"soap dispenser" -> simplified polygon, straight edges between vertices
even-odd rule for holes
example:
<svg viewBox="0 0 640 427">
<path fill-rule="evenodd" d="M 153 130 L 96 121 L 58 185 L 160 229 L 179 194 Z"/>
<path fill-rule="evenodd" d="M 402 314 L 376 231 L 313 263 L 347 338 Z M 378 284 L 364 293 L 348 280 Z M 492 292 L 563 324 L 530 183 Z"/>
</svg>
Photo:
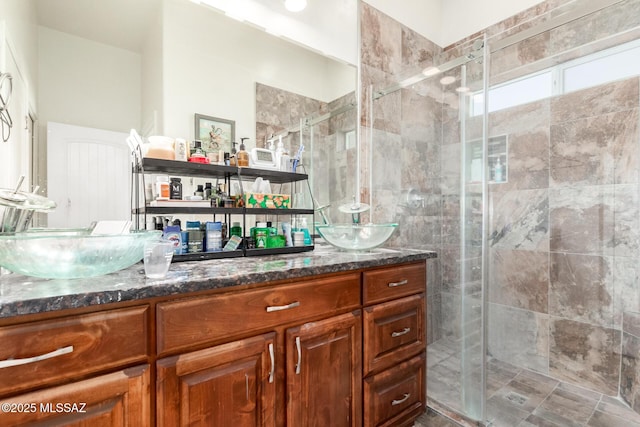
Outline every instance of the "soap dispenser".
<svg viewBox="0 0 640 427">
<path fill-rule="evenodd" d="M 236 166 L 237 164 L 237 160 L 236 156 L 237 152 L 236 148 L 237 142 L 232 142 L 232 149 L 230 157 L 230 166 Z"/>
<path fill-rule="evenodd" d="M 248 167 L 249 165 L 249 155 L 246 149 L 244 141 L 250 138 L 244 137 L 241 140 L 239 152 L 237 154 L 237 163 L 238 167 Z"/>
</svg>

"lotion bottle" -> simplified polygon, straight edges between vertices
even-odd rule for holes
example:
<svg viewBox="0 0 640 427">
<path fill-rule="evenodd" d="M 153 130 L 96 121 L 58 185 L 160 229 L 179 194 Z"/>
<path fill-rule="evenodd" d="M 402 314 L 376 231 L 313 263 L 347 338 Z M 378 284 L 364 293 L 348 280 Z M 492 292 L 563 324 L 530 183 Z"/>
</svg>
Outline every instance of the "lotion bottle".
<svg viewBox="0 0 640 427">
<path fill-rule="evenodd" d="M 249 155 L 247 151 L 246 150 L 244 140 L 249 139 L 246 137 L 242 138 L 241 137 L 241 141 L 239 150 L 237 154 L 237 163 L 238 167 L 248 167 L 249 165 Z"/>
<path fill-rule="evenodd" d="M 495 165 L 494 172 L 494 181 L 497 182 L 502 182 L 503 180 L 503 167 L 501 163 L 500 164 L 500 159 L 498 156 L 498 158 Z"/>
</svg>

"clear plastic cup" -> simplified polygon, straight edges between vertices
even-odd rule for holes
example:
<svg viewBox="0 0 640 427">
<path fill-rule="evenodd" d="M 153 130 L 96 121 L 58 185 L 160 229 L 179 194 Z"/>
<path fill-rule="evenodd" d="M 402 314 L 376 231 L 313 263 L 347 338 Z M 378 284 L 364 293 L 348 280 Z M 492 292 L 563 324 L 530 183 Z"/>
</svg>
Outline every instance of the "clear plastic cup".
<svg viewBox="0 0 640 427">
<path fill-rule="evenodd" d="M 165 277 L 171 263 L 174 251 L 174 244 L 170 241 L 153 241 L 145 244 L 144 253 L 144 264 L 145 274 L 147 278 L 156 279 Z"/>
</svg>

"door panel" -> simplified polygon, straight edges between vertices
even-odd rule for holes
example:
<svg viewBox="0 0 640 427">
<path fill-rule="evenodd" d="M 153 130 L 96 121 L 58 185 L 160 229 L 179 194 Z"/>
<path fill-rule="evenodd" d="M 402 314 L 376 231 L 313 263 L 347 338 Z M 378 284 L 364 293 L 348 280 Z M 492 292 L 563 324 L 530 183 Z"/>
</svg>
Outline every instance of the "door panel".
<svg viewBox="0 0 640 427">
<path fill-rule="evenodd" d="M 361 425 L 362 402 L 361 397 L 361 311 L 354 312 L 317 322 L 311 322 L 295 328 L 288 329 L 286 333 L 287 419 L 287 426 L 322 427 L 353 427 Z"/>
<path fill-rule="evenodd" d="M 130 161 L 130 152 L 126 142 L 129 134 L 49 122 L 47 126 L 47 156 L 48 196 L 58 204 L 56 210 L 48 215 L 48 227 L 67 228 L 88 227 L 92 221 L 105 220 L 129 220 L 131 216 L 130 207 L 130 184 L 131 180 Z"/>
</svg>

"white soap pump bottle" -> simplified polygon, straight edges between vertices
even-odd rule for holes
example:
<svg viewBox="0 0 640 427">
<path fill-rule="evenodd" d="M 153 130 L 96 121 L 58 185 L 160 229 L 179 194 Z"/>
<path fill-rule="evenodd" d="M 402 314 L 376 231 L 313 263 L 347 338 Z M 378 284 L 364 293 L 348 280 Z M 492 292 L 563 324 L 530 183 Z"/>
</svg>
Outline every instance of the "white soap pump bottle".
<svg viewBox="0 0 640 427">
<path fill-rule="evenodd" d="M 494 181 L 498 183 L 503 181 L 503 166 L 500 161 L 500 160 L 499 156 L 495 165 L 494 174 Z"/>
</svg>

